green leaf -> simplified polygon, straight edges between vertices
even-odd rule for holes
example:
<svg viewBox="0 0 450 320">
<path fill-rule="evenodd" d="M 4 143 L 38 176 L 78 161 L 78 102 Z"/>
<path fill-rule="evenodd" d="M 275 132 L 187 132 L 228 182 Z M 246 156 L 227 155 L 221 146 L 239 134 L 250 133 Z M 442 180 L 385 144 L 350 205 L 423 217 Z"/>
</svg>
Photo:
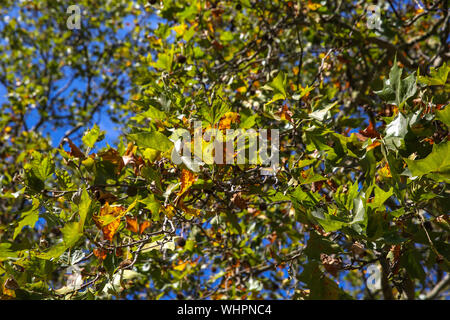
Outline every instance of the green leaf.
<svg viewBox="0 0 450 320">
<path fill-rule="evenodd" d="M 368 206 L 375 209 L 380 208 L 384 203 L 387 199 L 393 195 L 393 189 L 392 187 L 386 192 L 382 189 L 376 185 L 375 184 L 374 192 L 375 192 L 373 201 L 370 203 L 368 203 Z"/>
<path fill-rule="evenodd" d="M 310 290 L 310 295 L 309 293 L 308 299 L 317 300 L 329 300 L 348 299 L 352 298 L 340 288 L 334 281 L 323 274 L 319 267 L 318 263 L 314 261 L 315 262 L 310 262 L 304 266 L 303 271 L 299 276 L 299 280 L 307 284 L 307 286 Z"/>
<path fill-rule="evenodd" d="M 87 130 L 82 138 L 82 142 L 88 147 L 93 149 L 94 145 L 101 136 L 104 136 L 104 131 L 100 131 L 100 128 L 95 124 L 91 130 Z"/>
<path fill-rule="evenodd" d="M 146 119 L 159 120 L 166 120 L 168 119 L 167 114 L 150 105 L 146 105 L 147 111 L 137 114 L 134 118 L 130 118 L 139 122 Z M 136 101 L 132 101 L 136 103 L 138 102 Z"/>
<path fill-rule="evenodd" d="M 416 81 L 414 73 L 402 80 L 401 78 L 402 74 L 402 69 L 398 67 L 397 63 L 397 59 L 395 58 L 394 62 L 389 74 L 389 79 L 385 81 L 383 85 L 383 89 L 375 92 L 377 94 L 384 100 L 388 103 L 397 105 L 401 109 L 406 100 L 414 96 L 417 90 Z"/>
<path fill-rule="evenodd" d="M 301 173 L 298 178 L 300 184 L 309 184 L 315 182 L 322 181 L 326 181 L 327 179 L 319 174 L 315 173 L 313 168 L 312 167 L 302 172 Z"/>
<path fill-rule="evenodd" d="M 393 150 L 400 149 L 404 143 L 404 139 L 408 131 L 408 124 L 407 120 L 401 112 L 399 112 L 396 118 L 387 125 L 386 130 L 386 134 L 384 138 L 387 147 Z"/>
<path fill-rule="evenodd" d="M 445 62 L 441 67 L 437 69 L 433 67 L 430 68 L 430 77 L 424 76 L 418 76 L 418 81 L 424 84 L 432 86 L 435 85 L 445 85 L 447 81 L 448 75 L 450 71 L 450 65 L 449 65 Z"/>
<path fill-rule="evenodd" d="M 161 53 L 158 54 L 158 59 L 156 63 L 154 65 L 155 68 L 167 71 L 168 72 L 170 72 L 172 68 L 173 60 L 173 55 L 169 54 Z"/>
<path fill-rule="evenodd" d="M 84 228 L 85 222 L 87 217 L 90 212 L 92 201 L 89 196 L 89 195 L 84 187 L 83 189 L 79 205 L 78 209 L 79 209 L 80 220 L 79 221 L 79 228 L 80 232 L 82 232 Z"/>
<path fill-rule="evenodd" d="M 10 249 L 12 245 L 9 243 L 0 243 L 0 262 L 3 261 L 13 258 L 13 259 L 18 257 L 18 254 Z"/>
<path fill-rule="evenodd" d="M 336 106 L 338 102 L 336 101 L 335 103 L 329 104 L 322 108 L 314 111 L 315 112 L 310 113 L 309 116 L 310 117 L 320 122 L 321 122 L 330 118 L 331 116 L 331 115 L 329 111 L 335 106 Z"/>
<path fill-rule="evenodd" d="M 313 231 L 310 238 L 308 239 L 306 248 L 304 252 L 307 256 L 313 259 L 320 260 L 320 254 L 323 253 L 330 254 L 339 252 L 339 246 L 328 239 L 320 235 Z"/>
<path fill-rule="evenodd" d="M 420 280 L 422 283 L 425 281 L 426 275 L 424 270 L 420 262 L 421 261 L 423 260 L 420 253 L 413 249 L 410 249 L 403 255 L 401 259 L 401 263 L 406 269 L 408 273 L 412 278 Z"/>
<path fill-rule="evenodd" d="M 38 220 L 39 216 L 39 200 L 35 199 L 33 199 L 32 206 L 27 211 L 23 212 L 21 216 L 22 218 L 18 225 L 15 229 L 14 232 L 13 239 L 15 239 L 25 226 L 27 226 L 33 228 Z"/>
<path fill-rule="evenodd" d="M 138 202 L 145 204 L 146 208 L 147 209 L 151 211 L 152 215 L 152 220 L 157 221 L 161 220 L 160 219 L 159 217 L 159 213 L 161 206 L 160 202 L 155 198 L 153 194 L 149 194 L 149 196 L 148 197 Z"/>
<path fill-rule="evenodd" d="M 35 150 L 32 154 L 33 159 L 31 162 L 31 169 L 35 176 L 39 179 L 44 182 L 53 172 L 54 170 L 54 164 L 50 157 L 49 156 L 45 157 L 43 155 L 36 151 Z"/>
<path fill-rule="evenodd" d="M 76 244 L 77 241 L 81 238 L 82 234 L 82 230 L 80 230 L 80 223 L 78 222 L 70 222 L 72 223 L 67 223 L 61 230 L 61 231 L 63 235 L 63 241 L 65 248 L 69 248 Z"/>
<path fill-rule="evenodd" d="M 420 177 L 426 175 L 430 178 L 439 182 L 443 182 L 450 183 L 450 142 L 446 141 L 445 143 L 437 144 L 433 145 L 432 151 L 426 158 L 419 160 L 414 160 L 404 159 L 407 164 L 410 171 L 412 175 Z"/>
<path fill-rule="evenodd" d="M 438 110 L 436 112 L 436 119 L 437 119 L 444 123 L 446 126 L 450 128 L 450 105 L 447 105 L 444 109 Z"/>
<path fill-rule="evenodd" d="M 319 208 L 314 210 L 313 211 L 312 209 L 311 214 L 315 219 L 323 228 L 326 232 L 333 232 L 339 230 L 344 226 L 347 225 L 347 222 L 340 220 L 336 217 L 326 212 L 323 209 Z"/>
<path fill-rule="evenodd" d="M 131 134 L 128 135 L 128 138 L 136 142 L 137 145 L 142 148 L 150 148 L 164 152 L 168 151 L 173 147 L 173 143 L 163 134 L 157 131 L 152 131 L 150 132 L 143 132 Z"/>
<path fill-rule="evenodd" d="M 267 89 L 271 89 L 277 93 L 281 93 L 284 98 L 287 96 L 286 93 L 286 76 L 281 70 L 277 75 L 270 83 L 265 86 L 263 86 Z"/>
</svg>

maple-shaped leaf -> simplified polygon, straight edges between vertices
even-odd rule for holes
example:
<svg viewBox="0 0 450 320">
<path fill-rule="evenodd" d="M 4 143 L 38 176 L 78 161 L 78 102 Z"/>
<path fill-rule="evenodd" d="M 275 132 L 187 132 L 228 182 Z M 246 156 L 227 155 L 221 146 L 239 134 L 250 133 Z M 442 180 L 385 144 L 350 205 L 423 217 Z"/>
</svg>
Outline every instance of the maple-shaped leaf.
<svg viewBox="0 0 450 320">
<path fill-rule="evenodd" d="M 131 231 L 135 233 L 137 233 L 139 230 L 137 218 L 127 216 L 126 219 L 126 224 L 127 224 L 126 228 Z"/>
<path fill-rule="evenodd" d="M 226 129 L 230 129 L 232 123 L 236 123 L 240 121 L 240 117 L 239 113 L 233 112 L 228 112 L 224 114 L 219 123 L 219 129 L 222 130 Z"/>
<path fill-rule="evenodd" d="M 359 130 L 359 133 L 365 137 L 370 138 L 381 138 L 380 134 L 377 132 L 375 127 L 371 120 L 370 122 L 369 120 L 369 126 L 365 129 L 363 130 Z"/>
<path fill-rule="evenodd" d="M 181 178 L 181 188 L 178 194 L 178 196 L 180 196 L 184 194 L 194 183 L 197 179 L 196 175 L 192 172 L 188 170 L 184 169 L 182 169 Z"/>
</svg>

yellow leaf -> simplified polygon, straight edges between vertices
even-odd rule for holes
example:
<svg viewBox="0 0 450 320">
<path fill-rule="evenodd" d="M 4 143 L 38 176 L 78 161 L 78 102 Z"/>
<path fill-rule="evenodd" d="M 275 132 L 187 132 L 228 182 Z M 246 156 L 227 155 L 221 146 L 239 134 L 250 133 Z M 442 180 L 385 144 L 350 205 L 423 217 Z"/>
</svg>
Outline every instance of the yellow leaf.
<svg viewBox="0 0 450 320">
<path fill-rule="evenodd" d="M 187 29 L 186 23 L 185 25 L 183 22 L 183 24 L 175 26 L 174 28 L 173 26 L 173 30 L 176 32 L 178 36 L 182 36 L 184 34 Z"/>
<path fill-rule="evenodd" d="M 178 196 L 180 196 L 186 192 L 194 183 L 197 179 L 197 177 L 191 171 L 184 169 L 183 168 L 181 175 L 181 189 L 178 194 Z"/>
<path fill-rule="evenodd" d="M 317 3 L 314 3 L 310 1 L 309 0 L 307 6 L 310 10 L 314 11 L 321 7 L 321 4 Z"/>
<path fill-rule="evenodd" d="M 232 123 L 235 123 L 239 121 L 239 117 L 240 117 L 239 113 L 233 112 L 227 112 L 222 118 L 219 123 L 219 129 L 223 130 L 226 129 L 230 129 Z"/>
<path fill-rule="evenodd" d="M 186 267 L 188 263 L 187 261 L 185 262 L 180 264 L 174 267 L 174 270 L 181 271 L 183 271 Z"/>
</svg>

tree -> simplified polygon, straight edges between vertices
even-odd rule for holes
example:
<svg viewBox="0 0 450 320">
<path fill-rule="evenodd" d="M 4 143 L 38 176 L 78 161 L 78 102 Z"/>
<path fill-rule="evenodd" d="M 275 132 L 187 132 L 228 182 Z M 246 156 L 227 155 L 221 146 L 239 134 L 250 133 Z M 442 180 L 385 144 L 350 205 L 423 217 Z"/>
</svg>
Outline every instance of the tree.
<svg viewBox="0 0 450 320">
<path fill-rule="evenodd" d="M 67 2 L 2 1 L 2 10 L 10 13 L 0 28 L 5 49 L 2 53 L 0 82 L 8 94 L 2 105 L 0 155 L 1 176 L 0 291 L 4 299 L 105 299 L 109 298 L 248 299 L 442 299 L 449 293 L 449 155 L 448 58 L 449 15 L 447 1 L 400 2 L 390 1 L 367 7 L 355 1 L 162 1 L 81 1 L 81 29 L 67 30 Z M 120 127 L 118 139 L 99 146 L 113 128 L 102 129 L 105 113 Z M 261 155 L 267 146 L 280 160 L 268 169 Z M 55 142 L 48 130 L 63 132 Z M 260 156 L 252 159 L 251 150 L 257 150 Z M 249 137 L 239 144 L 241 132 Z M 244 163 L 236 162 L 244 154 Z"/>
</svg>

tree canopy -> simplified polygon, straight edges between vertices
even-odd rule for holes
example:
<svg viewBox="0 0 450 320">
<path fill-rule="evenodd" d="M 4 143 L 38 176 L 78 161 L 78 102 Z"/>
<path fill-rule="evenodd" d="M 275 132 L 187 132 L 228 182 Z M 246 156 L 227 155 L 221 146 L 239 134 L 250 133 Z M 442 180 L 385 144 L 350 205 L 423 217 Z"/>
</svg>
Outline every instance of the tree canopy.
<svg viewBox="0 0 450 320">
<path fill-rule="evenodd" d="M 5 299 L 447 299 L 449 292 L 450 170 L 449 43 L 449 12 L 446 0 L 364 2 L 351 0 L 127 1 L 110 0 L 78 1 L 80 28 L 68 28 L 70 1 L 22 1 L 0 0 L 0 95 L 0 267 L 0 298 Z M 279 158 L 275 166 L 267 167 L 261 157 L 266 147 Z M 249 135 L 239 147 L 237 134 L 218 139 L 228 131 Z M 256 161 L 251 161 L 251 149 L 259 152 Z M 182 153 L 193 147 L 192 158 Z M 193 137 L 192 141 L 181 137 L 181 132 Z M 234 162 L 216 161 L 222 156 Z M 236 161 L 243 154 L 244 163 Z"/>
</svg>

